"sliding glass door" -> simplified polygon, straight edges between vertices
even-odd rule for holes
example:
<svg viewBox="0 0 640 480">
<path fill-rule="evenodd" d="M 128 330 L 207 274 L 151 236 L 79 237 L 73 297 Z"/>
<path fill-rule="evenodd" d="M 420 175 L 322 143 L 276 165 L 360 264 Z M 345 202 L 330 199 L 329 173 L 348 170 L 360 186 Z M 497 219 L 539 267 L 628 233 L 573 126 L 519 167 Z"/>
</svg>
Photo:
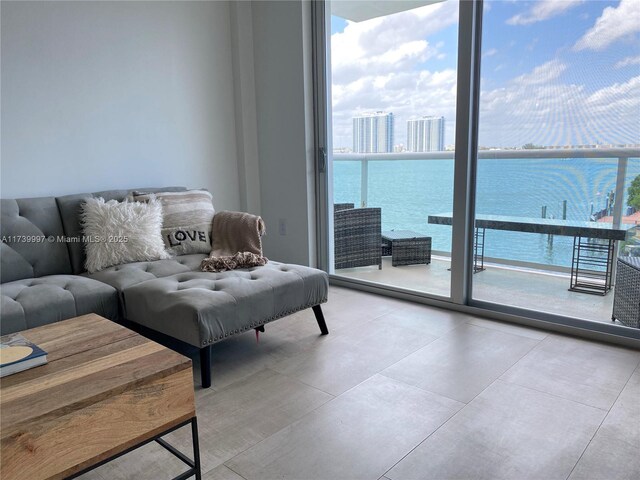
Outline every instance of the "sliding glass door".
<svg viewBox="0 0 640 480">
<path fill-rule="evenodd" d="M 529 318 L 640 339 L 637 320 L 640 297 L 635 279 L 640 269 L 640 25 L 634 0 L 575 2 L 567 1 L 439 0 L 410 2 L 326 2 L 316 20 L 323 34 L 316 106 L 328 131 L 318 131 L 321 203 L 326 208 L 321 227 L 325 266 L 334 280 L 381 292 L 474 311 L 478 307 L 516 318 Z"/>
<path fill-rule="evenodd" d="M 451 212 L 453 205 L 453 175 L 456 104 L 458 3 L 453 1 L 381 2 L 359 2 L 334 0 L 330 2 L 330 34 L 328 38 L 331 115 L 328 120 L 331 125 L 332 149 L 330 153 L 332 194 L 329 199 L 334 212 L 331 217 L 334 252 L 330 265 L 334 274 L 348 279 L 448 298 L 450 294 L 451 227 L 428 223 L 428 215 Z"/>
<path fill-rule="evenodd" d="M 480 301 L 610 324 L 616 287 L 617 256 L 640 255 L 640 202 L 634 201 L 632 182 L 640 183 L 640 56 L 638 3 L 631 1 L 550 2 L 514 2 L 484 1 L 476 195 L 475 200 L 476 250 L 473 298 Z"/>
</svg>

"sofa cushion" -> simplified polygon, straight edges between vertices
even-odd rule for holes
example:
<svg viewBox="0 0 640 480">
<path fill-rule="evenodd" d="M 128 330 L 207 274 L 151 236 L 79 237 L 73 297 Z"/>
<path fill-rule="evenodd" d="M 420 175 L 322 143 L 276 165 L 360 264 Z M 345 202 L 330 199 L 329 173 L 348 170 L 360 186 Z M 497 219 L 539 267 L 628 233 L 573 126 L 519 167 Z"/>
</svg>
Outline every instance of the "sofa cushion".
<svg viewBox="0 0 640 480">
<path fill-rule="evenodd" d="M 0 331 L 2 335 L 47 324 L 85 314 L 96 313 L 107 318 L 118 319 L 118 299 L 116 290 L 110 286 L 88 278 L 72 275 L 52 275 L 33 279 L 26 279 L 5 283 L 0 286 L 1 306 Z"/>
<path fill-rule="evenodd" d="M 172 259 L 143 262 L 138 262 L 110 267 L 92 274 L 86 273 L 81 275 L 110 285 L 120 291 L 127 287 L 132 286 L 145 281 L 177 274 L 199 270 L 200 262 L 207 256 L 202 254 L 193 254 L 170 258 Z"/>
<path fill-rule="evenodd" d="M 88 198 L 83 206 L 81 220 L 84 236 L 95 240 L 85 244 L 86 263 L 85 267 L 88 272 L 93 273 L 111 266 L 143 261 L 152 261 L 171 258 L 170 253 L 165 249 L 161 234 L 162 220 L 162 204 L 155 199 L 145 203 L 141 202 L 118 202 L 114 200 L 106 201 L 102 198 Z"/>
<path fill-rule="evenodd" d="M 107 201 L 112 200 L 122 201 L 130 195 L 134 191 L 156 192 L 163 191 L 182 191 L 187 189 L 184 187 L 164 187 L 160 188 L 139 188 L 127 190 L 113 190 L 91 193 L 77 194 L 59 197 L 55 199 L 57 203 L 61 218 L 65 234 L 69 237 L 80 239 L 82 238 L 82 229 L 80 223 L 80 219 L 81 207 L 87 198 L 103 198 Z M 85 262 L 84 243 L 80 241 L 68 243 L 69 255 L 71 263 L 72 273 L 79 274 L 85 271 Z"/>
<path fill-rule="evenodd" d="M 201 272 L 182 273 L 137 284 L 123 289 L 127 313 L 127 319 L 183 341 L 195 346 L 202 347 L 290 314 L 326 302 L 328 292 L 328 277 L 325 272 L 307 267 L 271 262 L 265 266 L 217 273 Z"/>
<path fill-rule="evenodd" d="M 156 194 L 133 192 L 133 200 L 140 202 L 149 202 L 154 198 L 160 201 L 162 205 L 162 237 L 167 249 L 177 255 L 197 253 L 209 254 L 211 250 L 211 236 L 212 224 L 215 212 L 212 201 L 212 194 L 205 190 L 188 190 L 180 192 L 160 192 Z"/>
<path fill-rule="evenodd" d="M 43 198 L 5 199 L 0 200 L 0 234 L 2 238 L 2 243 L 0 249 L 0 271 L 2 283 L 22 279 L 54 274 L 66 274 L 71 273 L 71 266 L 66 244 L 61 237 L 64 235 L 61 220 L 54 197 L 41 197 Z"/>
</svg>

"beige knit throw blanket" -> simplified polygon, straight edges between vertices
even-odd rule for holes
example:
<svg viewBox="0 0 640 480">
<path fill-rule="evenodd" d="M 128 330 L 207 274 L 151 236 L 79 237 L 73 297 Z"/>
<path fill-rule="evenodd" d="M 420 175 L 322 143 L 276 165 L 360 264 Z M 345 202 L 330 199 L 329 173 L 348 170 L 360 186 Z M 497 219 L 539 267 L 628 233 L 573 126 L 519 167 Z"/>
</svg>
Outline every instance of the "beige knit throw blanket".
<svg viewBox="0 0 640 480">
<path fill-rule="evenodd" d="M 265 224 L 261 217 L 241 212 L 221 211 L 214 216 L 212 230 L 212 249 L 209 256 L 201 262 L 201 271 L 218 272 L 240 268 L 245 268 L 265 265 L 269 260 L 263 256 L 261 238 L 265 231 Z"/>
</svg>

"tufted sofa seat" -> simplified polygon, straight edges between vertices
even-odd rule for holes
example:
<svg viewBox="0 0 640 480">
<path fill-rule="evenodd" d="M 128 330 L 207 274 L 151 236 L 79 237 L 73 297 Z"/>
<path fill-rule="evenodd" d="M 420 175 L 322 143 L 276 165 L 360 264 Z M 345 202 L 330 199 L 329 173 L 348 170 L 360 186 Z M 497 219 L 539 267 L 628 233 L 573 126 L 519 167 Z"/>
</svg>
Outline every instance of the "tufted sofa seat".
<svg viewBox="0 0 640 480">
<path fill-rule="evenodd" d="M 112 286 L 121 292 L 126 288 L 142 282 L 177 274 L 199 270 L 200 262 L 207 256 L 202 254 L 192 254 L 174 257 L 170 259 L 144 262 L 136 262 L 107 268 L 98 272 L 92 274 L 84 273 L 81 275 L 107 284 Z"/>
<path fill-rule="evenodd" d="M 2 313 L 2 331 L 13 332 L 36 327 L 69 318 L 90 313 L 96 313 L 107 318 L 116 318 L 118 311 L 118 300 L 117 291 L 112 287 L 92 279 L 71 275 L 51 275 L 46 277 L 23 279 L 3 284 L 0 299 L 0 309 Z"/>
<path fill-rule="evenodd" d="M 160 331 L 194 346 L 201 348 L 298 311 L 316 306 L 327 301 L 328 277 L 318 270 L 301 266 L 271 262 L 263 267 L 216 273 L 198 272 L 183 273 L 144 282 L 124 289 L 123 294 L 128 319 L 137 323 Z"/>
</svg>

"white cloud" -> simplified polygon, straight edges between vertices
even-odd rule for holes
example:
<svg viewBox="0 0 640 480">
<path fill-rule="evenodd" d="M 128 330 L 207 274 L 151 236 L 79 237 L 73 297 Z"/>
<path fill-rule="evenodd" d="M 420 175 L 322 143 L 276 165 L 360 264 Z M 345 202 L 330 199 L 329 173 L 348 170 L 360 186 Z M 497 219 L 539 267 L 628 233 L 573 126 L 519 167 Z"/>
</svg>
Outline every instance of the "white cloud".
<svg viewBox="0 0 640 480">
<path fill-rule="evenodd" d="M 617 41 L 631 36 L 636 33 L 640 32 L 640 2 L 637 0 L 621 0 L 617 7 L 608 7 L 603 10 L 602 14 L 596 21 L 593 27 L 588 30 L 577 42 L 574 46 L 574 50 L 578 51 L 583 50 L 589 50 L 602 51 L 610 45 Z"/>
<path fill-rule="evenodd" d="M 512 82 L 519 85 L 524 86 L 539 84 L 547 84 L 553 80 L 557 79 L 567 68 L 566 64 L 563 63 L 556 59 L 554 59 L 536 67 L 529 73 L 524 74 L 514 78 Z"/>
<path fill-rule="evenodd" d="M 632 57 L 634 56 L 627 57 L 617 62 L 614 66 L 614 68 L 622 68 L 628 66 L 636 65 L 640 65 L 640 54 L 639 56 Z"/>
<path fill-rule="evenodd" d="M 553 145 L 611 143 L 615 144 L 640 143 L 640 75 L 627 81 L 603 87 L 590 93 L 585 86 L 560 81 L 566 66 L 556 59 L 534 68 L 531 72 L 516 78 L 503 87 L 481 92 L 479 144 L 486 146 L 520 146 L 526 143 Z"/>
<path fill-rule="evenodd" d="M 526 25 L 531 24 L 549 19 L 555 16 L 559 15 L 581 3 L 584 0 L 541 0 L 534 2 L 534 4 L 527 12 L 516 15 L 507 20 L 506 23 L 510 25 Z"/>
<path fill-rule="evenodd" d="M 349 23 L 343 32 L 332 36 L 332 64 L 333 138 L 335 147 L 352 147 L 352 118 L 357 113 L 382 110 L 393 112 L 395 116 L 395 144 L 406 143 L 406 119 L 422 115 L 443 115 L 446 120 L 446 144 L 454 143 L 457 77 L 455 67 L 433 69 L 438 63 L 424 63 L 426 59 L 435 60 L 447 51 L 444 44 L 429 42 L 429 35 L 455 23 L 457 18 L 457 3 L 445 2 L 391 16 L 358 23 Z M 481 95 L 480 141 L 484 146 L 520 146 L 526 143 L 550 145 L 608 143 L 640 143 L 640 77 L 606 86 L 606 78 L 592 78 L 590 67 L 586 64 L 582 73 L 586 85 L 569 83 L 565 78 L 569 65 L 558 59 L 552 59 L 537 66 L 496 88 L 484 85 Z M 500 64 L 495 70 L 510 68 L 509 64 Z"/>
<path fill-rule="evenodd" d="M 440 54 L 439 50 L 443 47 L 443 43 L 433 46 L 423 39 L 457 22 L 458 2 L 449 1 L 416 9 L 397 14 L 356 23 L 348 21 L 344 31 L 331 36 L 332 66 L 334 81 L 339 83 L 353 80 L 369 74 L 382 74 L 397 71 L 409 64 L 420 63 Z"/>
<path fill-rule="evenodd" d="M 498 52 L 499 51 L 495 48 L 493 48 L 488 50 L 483 53 L 483 57 L 490 57 L 496 55 Z"/>
<path fill-rule="evenodd" d="M 408 118 L 415 115 L 438 114 L 452 120 L 455 115 L 455 91 L 456 79 L 455 70 L 448 69 L 438 72 L 432 72 L 422 69 L 422 64 L 431 58 L 441 60 L 446 57 L 442 41 L 434 45 L 425 39 L 457 22 L 458 2 L 448 1 L 358 23 L 348 22 L 343 32 L 331 36 L 334 147 L 351 146 L 352 126 L 351 119 L 356 113 L 374 110 L 392 111 L 396 118 L 396 144 L 405 143 L 405 123 Z"/>
</svg>

